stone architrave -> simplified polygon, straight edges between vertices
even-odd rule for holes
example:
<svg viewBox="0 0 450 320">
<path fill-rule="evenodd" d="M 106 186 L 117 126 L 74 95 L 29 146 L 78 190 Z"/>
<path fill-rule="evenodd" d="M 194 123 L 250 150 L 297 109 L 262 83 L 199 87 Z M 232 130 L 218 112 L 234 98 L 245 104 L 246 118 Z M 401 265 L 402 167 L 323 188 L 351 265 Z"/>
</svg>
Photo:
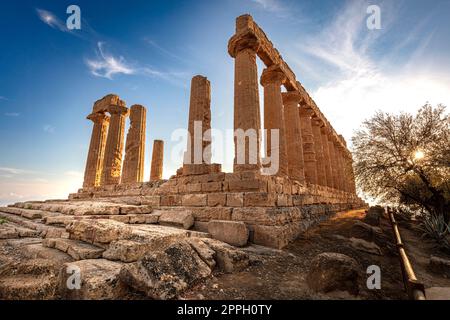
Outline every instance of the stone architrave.
<svg viewBox="0 0 450 320">
<path fill-rule="evenodd" d="M 333 177 L 332 173 L 331 160 L 329 151 L 328 134 L 328 130 L 329 130 L 326 126 L 322 126 L 321 129 L 322 142 L 324 157 L 325 170 L 327 182 L 327 186 L 331 188 L 333 187 Z"/>
<path fill-rule="evenodd" d="M 303 97 L 296 91 L 289 91 L 282 94 L 284 109 L 285 132 L 286 140 L 286 145 L 288 161 L 289 177 L 300 182 L 305 182 L 304 167 L 303 150 L 301 128 L 298 106 Z"/>
<path fill-rule="evenodd" d="M 163 171 L 163 167 L 164 145 L 164 141 L 162 140 L 154 140 L 153 147 L 152 155 L 151 170 L 150 177 L 150 181 L 157 181 L 162 179 Z"/>
<path fill-rule="evenodd" d="M 261 84 L 264 88 L 264 127 L 266 131 L 266 153 L 267 157 L 271 157 L 273 154 L 278 153 L 279 165 L 277 175 L 282 176 L 288 175 L 288 163 L 286 147 L 285 122 L 284 115 L 284 110 L 281 92 L 281 86 L 285 78 L 284 73 L 280 70 L 279 66 L 274 65 L 265 69 L 264 70 L 261 77 Z M 278 144 L 272 143 L 271 136 L 273 130 L 278 130 Z"/>
<path fill-rule="evenodd" d="M 258 78 L 256 59 L 256 52 L 260 44 L 254 35 L 242 33 L 240 28 L 245 28 L 245 24 L 239 24 L 246 21 L 238 19 L 236 25 L 236 33 L 230 40 L 228 46 L 228 52 L 235 60 L 234 93 L 234 131 L 235 135 L 234 139 L 235 149 L 234 172 L 251 171 L 259 171 L 261 166 L 260 156 L 261 130 L 260 108 L 259 101 Z"/>
<path fill-rule="evenodd" d="M 86 117 L 94 123 L 86 165 L 85 173 L 84 178 L 83 188 L 86 188 L 100 186 L 100 183 L 102 172 L 106 139 L 109 123 L 109 117 L 103 113 L 93 113 Z"/>
<path fill-rule="evenodd" d="M 306 182 L 313 184 L 317 184 L 318 182 L 317 176 L 316 155 L 314 142 L 314 138 L 312 130 L 312 110 L 308 108 L 307 104 L 302 104 L 299 110 L 300 122 L 302 135 L 303 151 L 303 155 L 305 167 L 304 169 Z"/>
<path fill-rule="evenodd" d="M 126 141 L 125 154 L 121 183 L 132 183 L 143 182 L 145 154 L 145 145 L 146 123 L 146 108 L 141 105 L 134 105 L 130 107 L 130 126 L 128 132 Z"/>
<path fill-rule="evenodd" d="M 322 143 L 322 137 L 320 128 L 322 123 L 316 118 L 312 118 L 312 127 L 314 142 L 316 156 L 317 178 L 317 183 L 323 186 L 327 186 L 326 173 L 324 153 Z"/>
<path fill-rule="evenodd" d="M 120 183 L 122 163 L 122 156 L 124 145 L 124 140 L 125 122 L 128 115 L 128 110 L 124 103 L 121 105 L 110 105 L 107 110 L 111 114 L 110 123 L 106 144 L 103 169 L 102 180 L 102 185 L 115 185 Z"/>
</svg>

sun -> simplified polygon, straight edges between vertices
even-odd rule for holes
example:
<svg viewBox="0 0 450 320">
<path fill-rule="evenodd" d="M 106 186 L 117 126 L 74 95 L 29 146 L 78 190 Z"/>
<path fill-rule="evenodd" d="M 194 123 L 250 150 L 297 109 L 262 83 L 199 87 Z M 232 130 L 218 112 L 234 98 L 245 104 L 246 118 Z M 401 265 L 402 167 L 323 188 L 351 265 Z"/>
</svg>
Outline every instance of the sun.
<svg viewBox="0 0 450 320">
<path fill-rule="evenodd" d="M 414 159 L 416 160 L 420 160 L 424 158 L 424 153 L 420 150 L 416 150 L 418 151 L 415 151 L 414 155 Z"/>
</svg>

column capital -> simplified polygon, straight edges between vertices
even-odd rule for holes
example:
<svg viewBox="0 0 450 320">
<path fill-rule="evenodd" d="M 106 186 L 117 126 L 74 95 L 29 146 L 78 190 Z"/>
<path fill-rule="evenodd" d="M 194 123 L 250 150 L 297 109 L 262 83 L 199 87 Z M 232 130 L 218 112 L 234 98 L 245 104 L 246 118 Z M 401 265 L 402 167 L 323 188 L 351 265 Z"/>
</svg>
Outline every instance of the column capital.
<svg viewBox="0 0 450 320">
<path fill-rule="evenodd" d="M 292 103 L 299 104 L 303 98 L 301 94 L 297 91 L 289 91 L 287 92 L 283 92 L 282 95 L 283 102 L 284 104 L 288 104 Z"/>
<path fill-rule="evenodd" d="M 265 86 L 269 84 L 277 84 L 281 86 L 281 85 L 285 80 L 286 82 L 286 76 L 279 66 L 275 65 L 273 65 L 269 67 L 264 69 L 261 76 L 260 82 L 262 86 Z"/>
<path fill-rule="evenodd" d="M 300 116 L 305 117 L 311 117 L 314 113 L 314 111 L 310 108 L 307 106 L 303 104 L 302 103 L 299 109 L 299 112 Z"/>
<path fill-rule="evenodd" d="M 260 41 L 253 32 L 249 31 L 242 33 L 236 34 L 230 38 L 228 45 L 228 51 L 231 57 L 235 58 L 238 53 L 244 50 L 250 50 L 254 52 L 257 52 L 261 45 Z"/>
<path fill-rule="evenodd" d="M 129 109 L 125 107 L 116 105 L 110 105 L 109 107 L 108 105 L 107 111 L 111 114 L 116 114 L 123 115 L 125 116 L 129 114 Z"/>
<path fill-rule="evenodd" d="M 94 122 L 95 123 L 100 123 L 109 122 L 110 117 L 107 115 L 103 113 L 90 113 L 86 118 Z"/>
</svg>

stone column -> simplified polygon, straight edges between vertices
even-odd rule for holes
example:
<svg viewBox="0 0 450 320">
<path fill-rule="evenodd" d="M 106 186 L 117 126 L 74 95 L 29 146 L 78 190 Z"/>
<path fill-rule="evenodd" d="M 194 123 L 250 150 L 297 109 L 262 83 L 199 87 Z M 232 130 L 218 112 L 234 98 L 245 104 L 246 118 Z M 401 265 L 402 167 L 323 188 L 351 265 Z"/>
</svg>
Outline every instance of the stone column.
<svg viewBox="0 0 450 320">
<path fill-rule="evenodd" d="M 155 181 L 160 180 L 162 179 L 163 169 L 163 165 L 164 145 L 164 141 L 162 140 L 154 140 L 153 147 L 152 155 L 151 170 L 150 177 L 150 181 Z"/>
<path fill-rule="evenodd" d="M 183 170 L 183 174 L 189 174 L 194 172 L 202 173 L 201 167 L 202 165 L 211 163 L 211 116 L 210 101 L 211 103 L 210 83 L 207 78 L 200 75 L 198 75 L 192 78 L 191 84 L 189 114 L 188 131 L 189 133 L 187 146 L 187 150 L 184 157 Z M 206 171 L 203 173 L 207 173 L 207 167 L 203 166 Z"/>
<path fill-rule="evenodd" d="M 112 185 L 120 183 L 122 162 L 122 155 L 124 144 L 124 139 L 125 121 L 128 114 L 128 109 L 124 106 L 112 105 L 108 107 L 107 111 L 111 114 L 109 131 L 106 143 L 102 179 L 102 185 Z"/>
<path fill-rule="evenodd" d="M 266 130 L 266 156 L 270 157 L 278 152 L 279 167 L 276 175 L 285 176 L 288 174 L 288 163 L 286 147 L 285 122 L 284 115 L 284 110 L 281 92 L 281 86 L 286 78 L 283 72 L 275 64 L 263 71 L 261 78 L 261 84 L 264 88 L 264 127 Z M 279 141 L 278 145 L 272 142 L 271 138 L 272 130 L 278 130 Z"/>
<path fill-rule="evenodd" d="M 322 126 L 321 129 L 322 142 L 324 157 L 325 172 L 326 174 L 327 186 L 331 188 L 333 187 L 333 178 L 332 173 L 331 160 L 329 151 L 328 134 L 328 129 L 326 126 Z"/>
<path fill-rule="evenodd" d="M 282 93 L 282 97 L 284 106 L 284 113 L 285 129 L 286 143 L 288 162 L 289 176 L 293 179 L 301 182 L 305 182 L 303 151 L 302 138 L 298 106 L 302 98 L 301 94 L 296 91 L 291 91 Z"/>
<path fill-rule="evenodd" d="M 313 184 L 317 184 L 318 182 L 317 176 L 316 157 L 314 141 L 314 138 L 312 130 L 311 116 L 313 111 L 304 104 L 299 108 L 300 123 L 302 135 L 303 151 L 304 164 L 305 164 L 304 170 L 306 182 Z"/>
<path fill-rule="evenodd" d="M 235 149 L 234 172 L 260 170 L 260 144 L 261 138 L 260 133 L 261 127 L 257 70 L 256 57 L 256 52 L 259 46 L 258 40 L 253 36 L 249 34 L 239 32 L 244 22 L 237 20 L 237 34 L 230 39 L 228 46 L 228 50 L 230 55 L 235 58 L 234 99 L 234 117 Z"/>
<path fill-rule="evenodd" d="M 349 159 L 350 169 L 350 191 L 352 194 L 356 194 L 356 187 L 355 176 L 353 166 L 353 160 L 351 154 L 350 155 Z"/>
<path fill-rule="evenodd" d="M 121 183 L 132 183 L 143 182 L 145 151 L 146 116 L 146 108 L 140 105 L 133 105 L 130 109 L 130 125 L 126 140 L 125 155 Z"/>
<path fill-rule="evenodd" d="M 328 138 L 328 142 L 330 161 L 331 166 L 332 172 L 331 170 L 332 176 L 332 188 L 337 189 L 338 189 L 338 179 L 337 174 L 338 176 L 338 170 L 336 158 L 335 148 L 334 143 L 334 139 L 333 135 L 329 132 Z"/>
<path fill-rule="evenodd" d="M 318 184 L 323 186 L 327 186 L 326 173 L 324 154 L 322 143 L 321 126 L 321 121 L 316 118 L 312 118 L 312 127 L 314 142 L 316 158 L 317 176 L 317 180 Z"/>
<path fill-rule="evenodd" d="M 92 113 L 86 118 L 93 121 L 94 125 L 91 137 L 85 171 L 83 187 L 84 188 L 99 186 L 101 178 L 106 140 L 107 133 L 109 124 L 109 116 L 102 113 Z"/>
<path fill-rule="evenodd" d="M 340 144 L 337 142 L 335 142 L 335 156 L 337 167 L 337 189 L 343 191 L 344 191 L 344 173 L 342 159 L 342 154 Z"/>
</svg>

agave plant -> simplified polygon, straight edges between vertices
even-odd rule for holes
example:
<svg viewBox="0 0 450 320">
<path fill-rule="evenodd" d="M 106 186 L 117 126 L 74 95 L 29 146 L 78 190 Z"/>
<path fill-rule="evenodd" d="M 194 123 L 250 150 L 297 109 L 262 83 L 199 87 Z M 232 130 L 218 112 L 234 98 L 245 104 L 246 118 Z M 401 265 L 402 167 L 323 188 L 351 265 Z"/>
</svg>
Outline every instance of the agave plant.
<svg viewBox="0 0 450 320">
<path fill-rule="evenodd" d="M 421 224 L 421 229 L 423 232 L 422 237 L 429 237 L 436 240 L 440 243 L 444 242 L 448 242 L 446 238 L 447 235 L 450 234 L 450 225 L 447 224 L 443 215 L 424 215 Z"/>
</svg>

